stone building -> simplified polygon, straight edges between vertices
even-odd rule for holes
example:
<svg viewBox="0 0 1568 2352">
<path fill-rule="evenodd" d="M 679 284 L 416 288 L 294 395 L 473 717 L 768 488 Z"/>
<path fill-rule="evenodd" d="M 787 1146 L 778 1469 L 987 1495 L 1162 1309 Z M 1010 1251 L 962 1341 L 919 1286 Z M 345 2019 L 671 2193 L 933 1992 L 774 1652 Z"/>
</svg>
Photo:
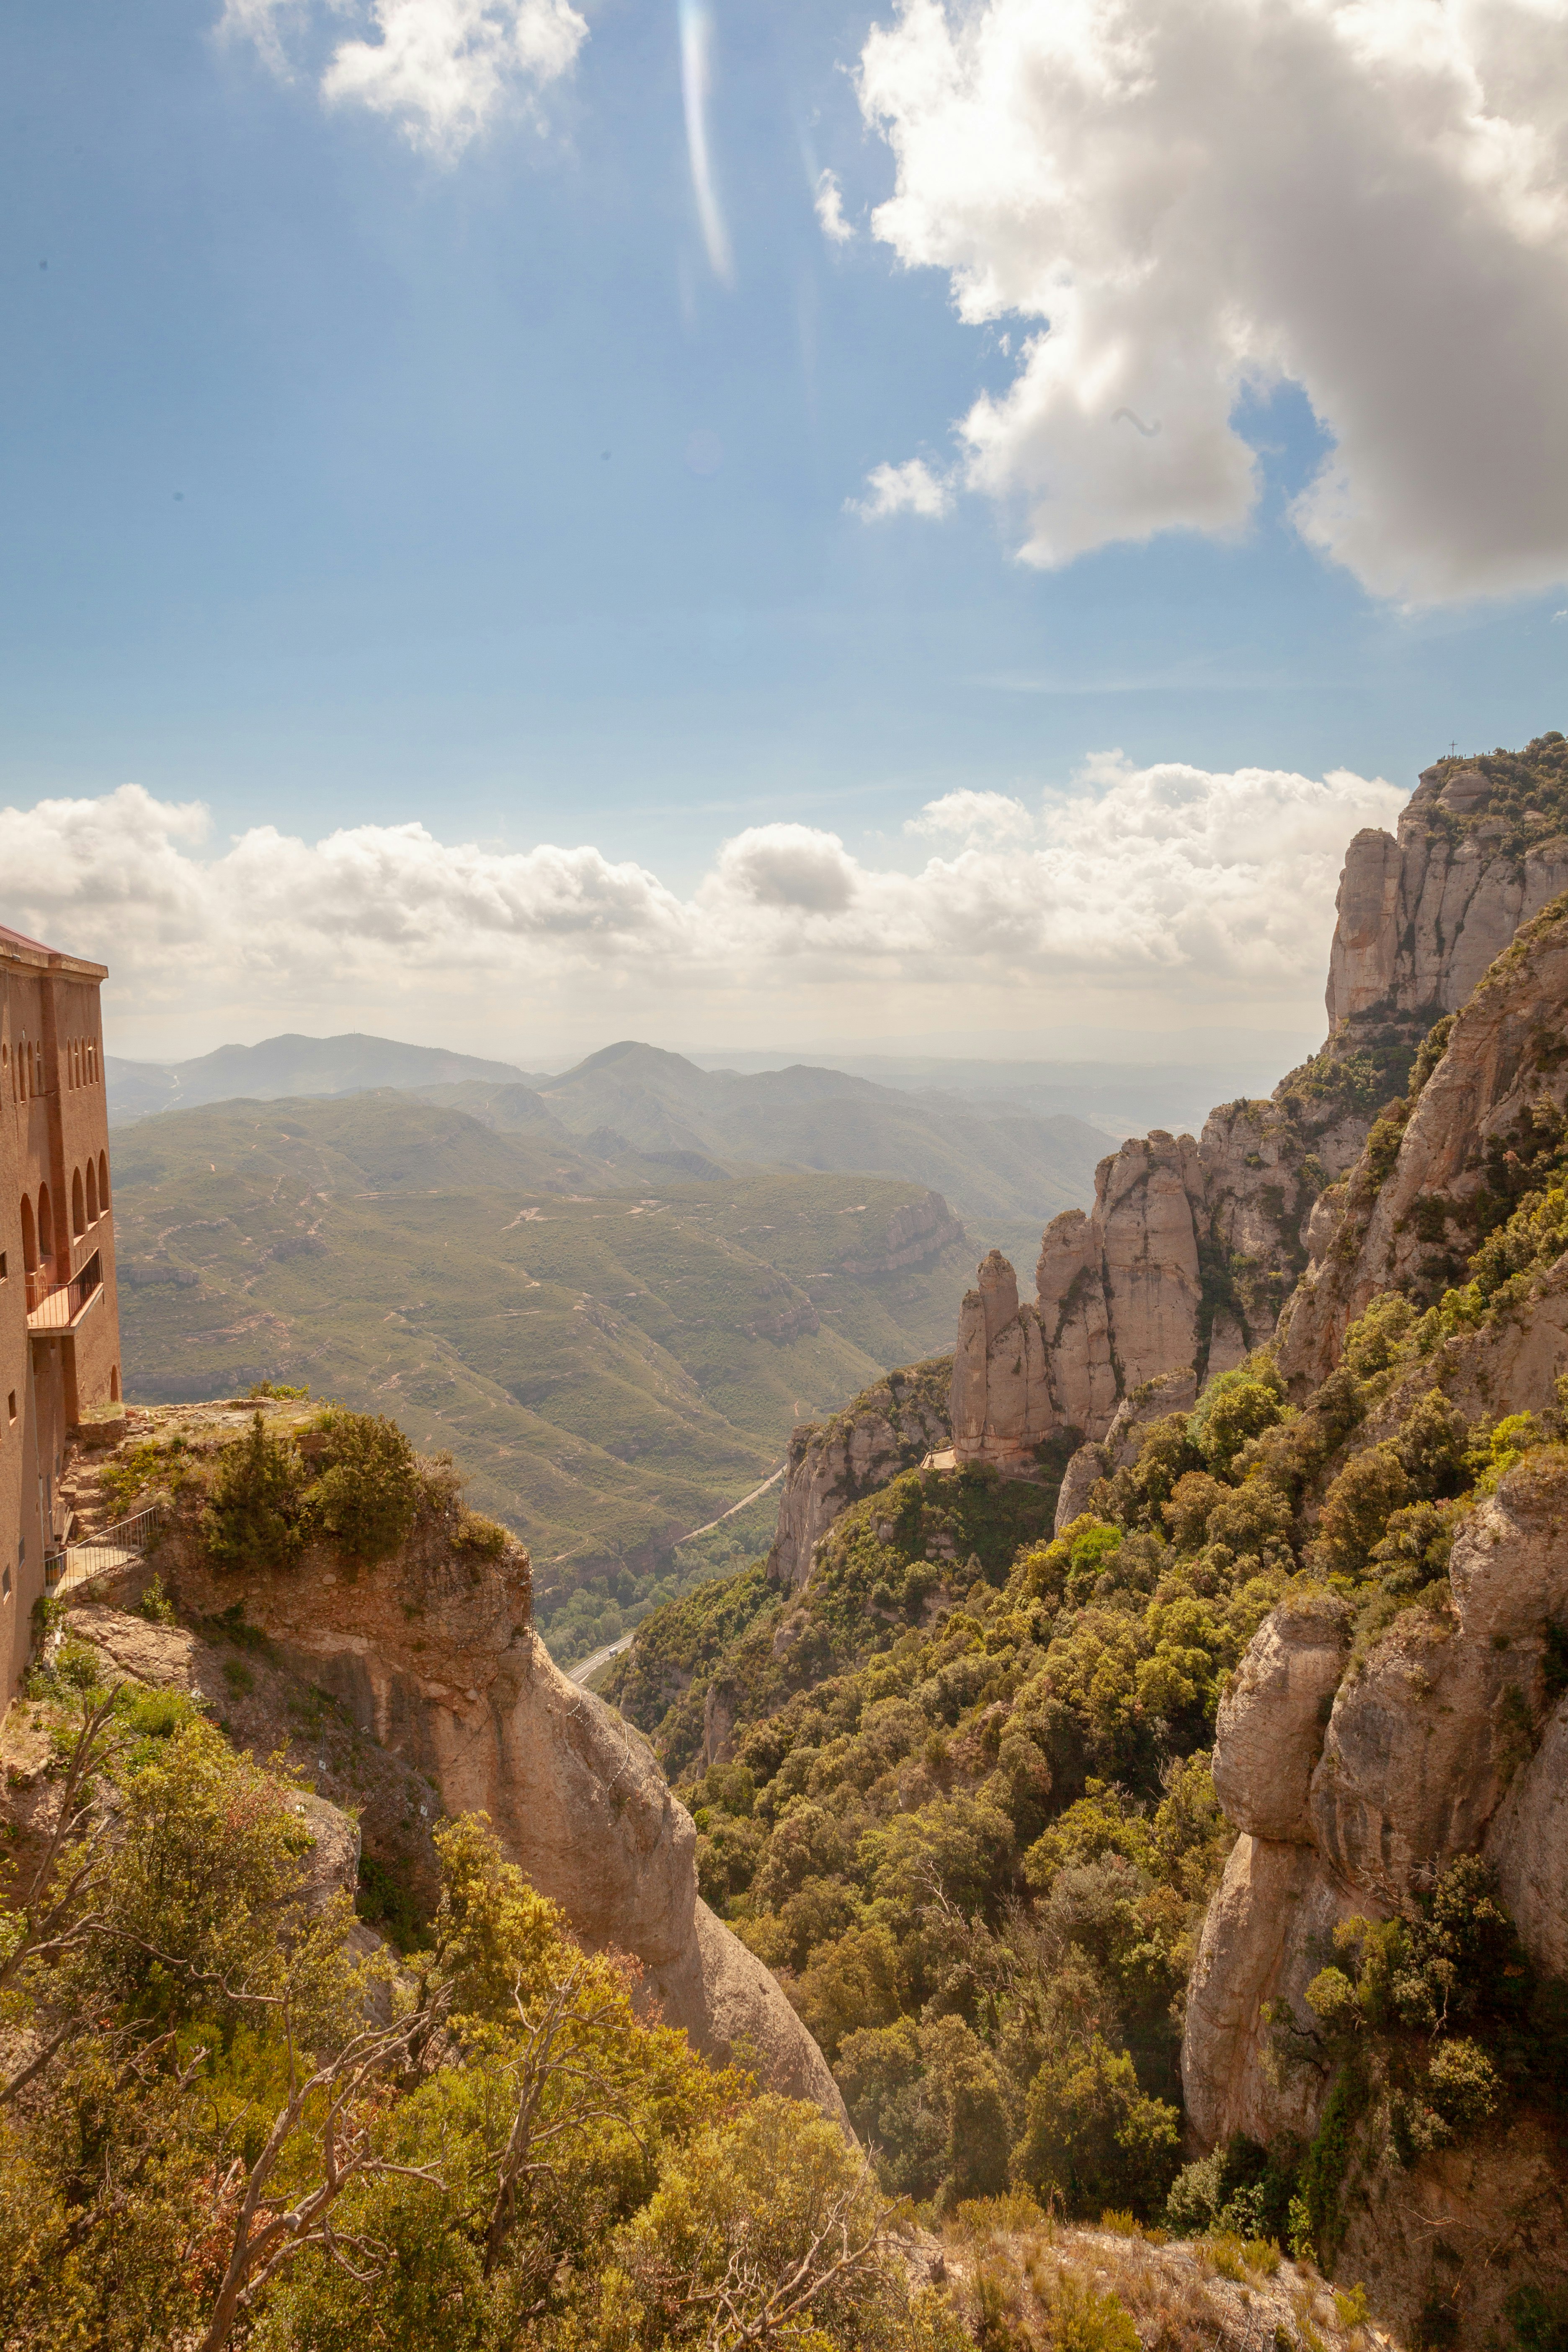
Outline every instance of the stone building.
<svg viewBox="0 0 1568 2352">
<path fill-rule="evenodd" d="M 86 1415 L 120 1402 L 121 1376 L 100 991 L 106 968 L 60 952 L 0 927 L 0 1670 L 5 1677 L 0 1705 L 13 1694 L 28 1660 L 33 1605 L 45 1591 L 46 1560 L 68 1535 L 58 1490 L 68 1433 Z"/>
</svg>

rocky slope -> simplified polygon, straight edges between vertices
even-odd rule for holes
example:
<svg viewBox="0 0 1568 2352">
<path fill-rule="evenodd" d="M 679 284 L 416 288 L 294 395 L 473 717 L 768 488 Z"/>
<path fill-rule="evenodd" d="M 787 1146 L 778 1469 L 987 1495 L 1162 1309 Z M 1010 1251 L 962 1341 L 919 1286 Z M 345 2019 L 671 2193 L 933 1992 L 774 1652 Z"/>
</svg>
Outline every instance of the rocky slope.
<svg viewBox="0 0 1568 2352">
<path fill-rule="evenodd" d="M 643 1964 L 646 1992 L 707 2056 L 724 2061 L 739 2046 L 752 2051 L 769 2084 L 843 2120 L 843 2105 L 822 2058 L 772 1976 L 698 1898 L 692 1820 L 670 1792 L 645 1742 L 614 1713 L 561 1675 L 530 1625 L 529 1556 L 510 1539 L 496 1557 L 467 1545 L 454 1488 L 449 1508 L 424 1511 L 408 1541 L 377 1565 L 355 1568 L 324 1543 L 310 1543 L 295 1567 L 240 1573 L 214 1567 L 200 1530 L 200 1480 L 178 1488 L 153 1565 L 165 1579 L 183 1621 L 218 1625 L 237 1616 L 282 1666 L 315 1690 L 370 1742 L 419 1774 L 446 1813 L 487 1813 L 509 1858 L 561 1906 L 584 1945 L 629 1952 Z M 210 1454 L 246 1425 L 233 1412 L 165 1408 L 132 1414 L 125 1446 L 157 1446 L 165 1460 Z M 284 1424 L 303 1415 L 286 1407 L 271 1416 Z"/>
<path fill-rule="evenodd" d="M 1518 929 L 1568 885 L 1568 743 L 1552 734 L 1516 754 L 1441 761 L 1425 772 L 1394 836 L 1366 830 L 1352 842 L 1342 879 L 1326 995 L 1331 1032 L 1321 1054 L 1283 1080 L 1269 1100 L 1242 1100 L 1215 1108 L 1198 1140 L 1158 1131 L 1129 1141 L 1099 1166 L 1093 1211 L 1063 1213 L 1045 1231 L 1033 1298 L 1019 1304 L 1012 1269 L 993 1254 L 963 1306 L 954 1373 L 953 1424 L 956 1455 L 1026 1475 L 1038 1444 L 1067 1429 L 1091 1442 L 1104 1438 L 1122 1398 L 1154 1375 L 1189 1367 L 1200 1381 L 1237 1364 L 1271 1335 L 1281 1308 L 1322 1240 L 1320 1196 L 1354 1167 L 1383 1104 L 1402 1093 L 1422 1039 L 1435 1022 L 1462 1003 Z"/>
<path fill-rule="evenodd" d="M 941 1358 L 890 1373 L 825 1423 L 797 1424 L 790 1439 L 776 1533 L 767 1561 L 769 1580 L 793 1590 L 805 1584 L 817 1542 L 843 1508 L 952 1440 L 949 1417 L 950 1359 Z"/>
</svg>

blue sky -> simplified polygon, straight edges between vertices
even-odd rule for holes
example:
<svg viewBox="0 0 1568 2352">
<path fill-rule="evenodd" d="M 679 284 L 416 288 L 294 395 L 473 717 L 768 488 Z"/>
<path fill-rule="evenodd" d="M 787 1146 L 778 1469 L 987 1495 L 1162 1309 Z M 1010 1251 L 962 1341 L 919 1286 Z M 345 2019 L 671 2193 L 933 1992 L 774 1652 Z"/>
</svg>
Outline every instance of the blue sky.
<svg viewBox="0 0 1568 2352">
<path fill-rule="evenodd" d="M 1299 378 L 1248 388 L 1232 412 L 1261 461 L 1261 497 L 1242 527 L 1101 544 L 1053 570 L 1020 560 L 1019 501 L 954 485 L 943 516 L 855 511 L 873 468 L 918 457 L 947 479 L 963 454 L 952 429 L 982 393 L 1005 400 L 1029 318 L 961 319 L 950 267 L 911 267 L 868 217 L 895 189 L 895 149 L 862 115 L 854 72 L 869 31 L 893 10 L 713 4 L 709 135 L 733 282 L 713 269 L 693 196 L 675 5 L 593 5 L 574 68 L 536 92 L 521 77 L 474 138 L 435 153 L 401 120 L 321 95 L 323 65 L 356 22 L 303 5 L 278 16 L 290 72 L 217 26 L 217 0 L 146 0 L 133 12 L 60 1 L 7 11 L 0 30 L 6 100 L 0 799 L 90 803 L 133 781 L 157 803 L 205 803 L 205 858 L 258 824 L 313 843 L 334 827 L 407 825 L 510 853 L 587 843 L 691 899 L 727 837 L 768 825 L 828 830 L 868 869 L 914 871 L 928 852 L 903 826 L 953 792 L 1073 796 L 1086 758 L 1119 746 L 1129 763 L 1412 781 L 1437 751 L 1514 741 L 1563 719 L 1562 588 L 1406 605 L 1306 541 L 1286 514 L 1331 446 Z M 746 982 L 670 1010 L 672 1033 L 740 1022 Z M 170 979 L 163 1044 L 205 1046 L 206 1007 Z M 255 975 L 225 998 L 225 1034 L 281 1026 Z M 52 904 L 40 879 L 9 916 L 84 924 L 93 898 Z M 820 172 L 836 173 L 852 237 L 826 236 L 813 207 Z M 336 1026 L 326 981 L 286 1008 L 297 1025 Z M 858 1036 L 878 1033 L 875 994 L 843 1016 Z"/>
</svg>

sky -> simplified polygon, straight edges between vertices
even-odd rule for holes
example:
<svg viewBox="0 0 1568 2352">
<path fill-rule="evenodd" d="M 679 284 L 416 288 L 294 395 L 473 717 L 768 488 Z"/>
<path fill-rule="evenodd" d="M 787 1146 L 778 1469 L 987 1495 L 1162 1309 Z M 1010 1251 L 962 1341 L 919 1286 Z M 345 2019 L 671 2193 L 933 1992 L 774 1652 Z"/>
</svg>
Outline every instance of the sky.
<svg viewBox="0 0 1568 2352">
<path fill-rule="evenodd" d="M 107 961 L 110 1050 L 165 1059 L 288 1030 L 370 1029 L 550 1067 L 625 1034 L 688 1047 L 1211 1057 L 1215 1038 L 1318 1034 L 1335 884 L 1349 835 L 1384 824 L 1438 753 L 1515 744 L 1564 721 L 1568 551 L 1568 0 L 912 0 L 869 9 L 799 0 L 146 0 L 135 10 L 36 0 L 1 17 L 0 921 Z"/>
</svg>

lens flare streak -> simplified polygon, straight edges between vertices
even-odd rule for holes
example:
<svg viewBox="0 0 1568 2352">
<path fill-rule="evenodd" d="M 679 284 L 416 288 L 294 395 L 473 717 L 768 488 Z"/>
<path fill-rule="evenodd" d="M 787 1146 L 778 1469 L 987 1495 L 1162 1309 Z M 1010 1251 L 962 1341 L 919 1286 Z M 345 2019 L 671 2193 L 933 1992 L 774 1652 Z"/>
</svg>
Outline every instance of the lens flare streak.
<svg viewBox="0 0 1568 2352">
<path fill-rule="evenodd" d="M 699 219 L 709 260 L 716 277 L 728 289 L 734 285 L 734 266 L 729 235 L 715 188 L 709 139 L 708 106 L 711 85 L 712 16 L 704 0 L 678 0 L 682 91 L 689 166 Z"/>
</svg>

